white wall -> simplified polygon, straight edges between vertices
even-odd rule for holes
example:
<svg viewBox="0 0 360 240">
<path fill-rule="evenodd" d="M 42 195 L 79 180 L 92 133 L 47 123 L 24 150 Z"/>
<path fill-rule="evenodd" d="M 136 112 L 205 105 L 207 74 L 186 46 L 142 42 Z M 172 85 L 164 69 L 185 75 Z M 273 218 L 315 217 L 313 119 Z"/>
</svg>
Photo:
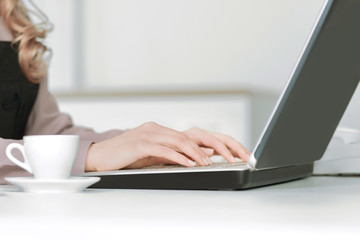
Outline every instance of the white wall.
<svg viewBox="0 0 360 240">
<path fill-rule="evenodd" d="M 49 22 L 54 26 L 54 30 L 48 34 L 45 43 L 52 51 L 52 56 L 49 69 L 50 80 L 49 85 L 53 91 L 65 90 L 66 91 L 73 86 L 75 67 L 74 57 L 75 52 L 73 43 L 75 38 L 73 24 L 76 20 L 76 17 L 73 13 L 73 0 L 63 0 L 59 1 L 49 0 L 35 0 L 34 3 L 36 3 L 42 11 L 46 14 L 50 21 Z M 33 15 L 31 15 L 36 23 L 41 22 L 41 19 Z M 33 9 L 32 5 L 26 0 L 23 2 L 31 9 Z"/>
<path fill-rule="evenodd" d="M 279 94 L 289 76 L 312 27 L 321 7 L 325 0 L 162 0 L 64 0 L 60 1 L 48 0 L 34 0 L 46 12 L 55 26 L 55 31 L 49 35 L 48 43 L 55 53 L 50 68 L 50 89 L 55 92 L 67 92 L 78 89 L 91 89 L 96 91 L 100 89 L 130 91 L 134 89 L 148 91 L 160 89 L 192 88 L 207 87 L 211 86 L 232 89 L 263 89 Z M 343 119 L 341 126 L 360 128 L 360 89 L 356 93 Z"/>
<path fill-rule="evenodd" d="M 280 91 L 287 80 L 312 27 L 321 7 L 325 0 L 168 0 L 64 0 L 60 1 L 48 0 L 34 0 L 45 11 L 55 26 L 54 32 L 49 35 L 48 44 L 55 51 L 50 70 L 50 86 L 53 91 L 65 91 L 76 87 L 85 88 L 141 88 L 186 85 L 207 84 L 223 86 L 229 84 L 238 88 L 249 86 L 256 88 L 262 87 L 270 90 Z"/>
<path fill-rule="evenodd" d="M 108 86 L 121 88 L 130 86 L 141 87 L 152 85 L 164 86 L 203 84 L 223 85 L 231 84 L 241 88 L 245 85 L 280 90 L 289 76 L 319 12 L 324 0 L 184 0 L 109 0 L 103 1 L 87 0 L 85 17 L 87 25 L 85 32 L 86 36 L 86 56 L 89 86 L 100 87 Z"/>
</svg>

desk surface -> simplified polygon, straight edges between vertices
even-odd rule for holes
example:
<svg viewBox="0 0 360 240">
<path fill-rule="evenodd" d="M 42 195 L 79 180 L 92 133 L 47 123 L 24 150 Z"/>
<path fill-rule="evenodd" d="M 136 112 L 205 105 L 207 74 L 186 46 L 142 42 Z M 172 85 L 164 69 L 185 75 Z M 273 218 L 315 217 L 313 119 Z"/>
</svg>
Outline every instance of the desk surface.
<svg viewBox="0 0 360 240">
<path fill-rule="evenodd" d="M 241 191 L 195 191 L 173 190 L 111 190 L 87 189 L 84 193 L 66 194 L 35 194 L 18 192 L 11 186 L 0 186 L 0 239 L 3 235 L 17 239 L 23 238 L 32 239 L 63 239 L 67 236 L 78 237 L 82 239 L 106 239 L 116 239 L 120 236 L 129 235 L 150 238 L 159 235 L 165 237 L 171 235 L 171 239 L 182 239 L 190 234 L 195 237 L 196 233 L 211 240 L 217 236 L 233 236 L 241 231 L 246 235 L 259 236 L 291 236 L 300 239 L 307 236 L 326 236 L 330 239 L 345 235 L 359 235 L 358 230 L 360 222 L 360 177 L 311 177 L 305 179 L 256 189 Z"/>
</svg>

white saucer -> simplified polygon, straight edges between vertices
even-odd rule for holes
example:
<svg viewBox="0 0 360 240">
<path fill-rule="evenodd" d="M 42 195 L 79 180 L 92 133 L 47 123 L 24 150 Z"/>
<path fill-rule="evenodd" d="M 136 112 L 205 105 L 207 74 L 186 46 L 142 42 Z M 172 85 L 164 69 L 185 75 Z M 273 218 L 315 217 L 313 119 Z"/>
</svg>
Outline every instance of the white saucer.
<svg viewBox="0 0 360 240">
<path fill-rule="evenodd" d="M 21 188 L 21 190 L 25 192 L 40 193 L 71 193 L 80 192 L 91 185 L 99 181 L 101 177 L 71 177 L 70 179 L 56 180 L 49 180 L 35 179 L 32 177 L 6 177 L 5 180 Z"/>
</svg>

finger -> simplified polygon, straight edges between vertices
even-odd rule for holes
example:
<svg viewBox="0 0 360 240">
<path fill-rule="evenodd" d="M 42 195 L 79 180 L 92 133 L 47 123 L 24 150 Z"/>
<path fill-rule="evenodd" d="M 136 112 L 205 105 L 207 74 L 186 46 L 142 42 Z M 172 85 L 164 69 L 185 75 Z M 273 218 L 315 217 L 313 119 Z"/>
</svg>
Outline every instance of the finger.
<svg viewBox="0 0 360 240">
<path fill-rule="evenodd" d="M 200 129 L 192 129 L 191 132 L 187 132 L 191 137 L 194 140 L 200 145 L 213 148 L 216 152 L 224 157 L 228 162 L 232 163 L 236 162 L 232 154 L 225 144 L 219 140 L 219 139 L 208 132 L 204 130 Z"/>
<path fill-rule="evenodd" d="M 200 147 L 201 150 L 204 151 L 205 154 L 209 157 L 213 156 L 215 153 L 214 149 L 210 148 Z"/>
<path fill-rule="evenodd" d="M 208 165 L 212 163 L 212 162 L 206 154 L 201 150 L 199 146 L 184 133 L 158 124 L 153 122 L 149 122 L 139 126 L 149 133 L 153 133 L 153 135 L 159 135 L 160 133 L 175 137 L 177 139 L 178 139 L 177 143 L 186 142 L 191 145 L 195 151 L 191 151 L 189 147 L 187 148 L 190 152 L 185 150 L 177 145 L 179 150 L 184 152 L 187 155 L 197 162 L 200 165 Z M 168 138 L 167 140 L 173 144 L 174 146 L 175 142 Z M 169 144 L 163 143 L 164 145 L 168 145 Z"/>
<path fill-rule="evenodd" d="M 165 134 L 167 134 L 176 138 L 178 143 L 185 142 L 185 141 L 192 145 L 194 151 L 186 151 L 185 152 L 183 148 L 177 148 L 193 159 L 200 165 L 207 165 L 212 164 L 212 162 L 205 152 L 201 150 L 197 143 L 196 143 L 191 139 L 184 133 L 164 126 L 158 124 L 153 122 L 149 122 L 142 125 L 142 128 L 145 128 L 145 130 L 155 135 L 159 135 L 160 133 Z M 167 140 L 170 142 L 171 138 Z M 175 144 L 173 141 L 170 143 Z M 200 153 L 201 157 L 200 159 L 199 155 Z M 190 150 L 190 148 L 187 149 Z"/>
<path fill-rule="evenodd" d="M 202 151 L 198 145 L 188 138 L 182 138 L 184 137 L 178 135 L 158 134 L 152 134 L 148 136 L 148 140 L 147 141 L 169 147 L 187 156 L 191 159 L 195 161 L 200 165 L 204 166 L 205 165 L 209 165 L 206 154 Z"/>
<path fill-rule="evenodd" d="M 239 157 L 240 158 L 244 161 L 248 161 L 248 160 L 250 153 L 245 147 L 233 138 L 229 136 L 217 133 L 212 133 L 212 135 L 213 135 L 222 141 L 231 151 L 231 152 L 235 153 L 234 155 Z"/>
<path fill-rule="evenodd" d="M 159 145 L 150 144 L 147 148 L 146 147 L 148 156 L 156 157 L 160 158 L 164 158 L 184 166 L 191 167 L 195 166 L 197 162 L 195 162 L 181 154 L 174 150 L 168 147 Z"/>
<path fill-rule="evenodd" d="M 210 148 L 201 148 L 200 146 L 187 136 L 185 135 L 186 136 L 188 141 L 190 141 L 190 143 L 196 150 L 200 151 L 201 156 L 205 163 L 205 165 L 211 165 L 213 163 L 206 152 L 206 150 L 209 154 L 212 151 L 214 154 L 214 150 Z"/>
</svg>

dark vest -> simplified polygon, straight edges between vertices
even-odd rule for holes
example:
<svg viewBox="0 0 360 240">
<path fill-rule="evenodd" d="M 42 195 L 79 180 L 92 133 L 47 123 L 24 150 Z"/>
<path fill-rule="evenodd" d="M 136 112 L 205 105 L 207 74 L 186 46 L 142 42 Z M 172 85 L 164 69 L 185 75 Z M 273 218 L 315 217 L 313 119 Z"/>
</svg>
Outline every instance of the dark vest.
<svg viewBox="0 0 360 240">
<path fill-rule="evenodd" d="M 10 42 L 0 42 L 0 137 L 7 139 L 23 139 L 26 124 L 38 93 L 39 85 L 29 82 L 23 74 L 18 62 L 18 55 L 16 50 L 12 47 Z"/>
</svg>

